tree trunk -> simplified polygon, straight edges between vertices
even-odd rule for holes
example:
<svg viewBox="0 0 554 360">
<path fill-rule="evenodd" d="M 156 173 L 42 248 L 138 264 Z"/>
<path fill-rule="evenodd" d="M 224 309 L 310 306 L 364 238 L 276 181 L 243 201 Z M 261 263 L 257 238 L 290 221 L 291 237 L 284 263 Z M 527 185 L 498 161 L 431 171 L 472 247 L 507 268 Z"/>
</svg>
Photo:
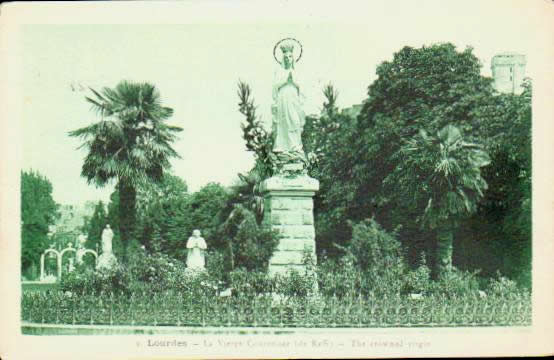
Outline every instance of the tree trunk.
<svg viewBox="0 0 554 360">
<path fill-rule="evenodd" d="M 135 206 L 136 200 L 136 190 L 134 186 L 125 181 L 120 180 L 118 185 L 119 189 L 119 214 L 120 222 L 119 227 L 120 237 L 123 249 L 123 262 L 126 262 L 128 258 L 128 254 L 129 246 L 134 234 L 136 219 L 136 210 Z"/>
<path fill-rule="evenodd" d="M 446 271 L 450 271 L 452 268 L 453 238 L 454 236 L 454 228 L 453 224 L 451 220 L 446 220 L 437 230 L 437 239 L 435 271 L 437 276 L 442 273 Z"/>
<path fill-rule="evenodd" d="M 227 242 L 227 249 L 229 261 L 228 263 L 229 271 L 233 271 L 235 267 L 234 262 L 234 253 L 232 244 L 232 240 L 229 238 Z"/>
</svg>

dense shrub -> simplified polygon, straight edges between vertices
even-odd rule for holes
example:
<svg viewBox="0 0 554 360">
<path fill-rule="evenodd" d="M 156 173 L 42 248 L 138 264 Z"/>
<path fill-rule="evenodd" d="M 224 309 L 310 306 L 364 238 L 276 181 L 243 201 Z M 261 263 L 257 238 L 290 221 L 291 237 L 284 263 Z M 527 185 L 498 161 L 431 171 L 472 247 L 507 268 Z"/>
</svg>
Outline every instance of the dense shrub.
<svg viewBox="0 0 554 360">
<path fill-rule="evenodd" d="M 322 295 L 331 296 L 335 296 L 342 297 L 351 294 L 359 294 L 362 289 L 362 284 L 363 274 L 355 265 L 351 255 L 348 254 L 340 258 L 334 259 L 322 258 L 320 263 L 317 268 L 317 277 L 319 289 Z"/>
<path fill-rule="evenodd" d="M 429 288 L 429 292 L 439 295 L 443 295 L 448 297 L 457 296 L 463 296 L 469 294 L 476 294 L 479 289 L 479 284 L 476 274 L 477 276 L 478 271 L 468 272 L 470 271 L 462 271 L 452 267 L 450 271 L 445 271 L 440 273 L 438 279 L 430 284 Z"/>
<path fill-rule="evenodd" d="M 185 267 L 183 263 L 171 258 L 164 254 L 159 253 L 149 254 L 145 251 L 139 248 L 132 256 L 127 266 L 127 270 L 131 280 L 130 285 L 135 290 L 139 290 L 143 287 L 157 291 L 163 291 L 175 287 L 182 281 L 185 276 Z"/>
<path fill-rule="evenodd" d="M 466 294 L 476 294 L 479 289 L 479 285 L 476 272 L 461 271 L 453 267 L 448 271 L 443 271 L 435 281 L 431 280 L 431 271 L 425 261 L 425 254 L 422 254 L 420 264 L 415 270 L 411 270 L 405 262 L 401 246 L 394 233 L 389 233 L 382 229 L 373 219 L 352 225 L 352 239 L 348 247 L 342 248 L 345 253 L 340 259 L 329 259 L 323 258 L 318 267 L 318 279 L 320 292 L 326 296 L 336 295 L 336 297 L 366 295 L 380 296 L 387 295 L 404 295 L 416 293 L 426 295 L 449 296 L 460 296 Z M 495 283 L 497 288 L 505 287 L 497 292 L 510 290 L 510 285 L 505 279 L 503 283 Z"/>
<path fill-rule="evenodd" d="M 406 288 L 407 292 L 412 293 L 418 293 L 423 294 L 429 292 L 431 287 L 431 270 L 426 264 L 425 258 L 425 254 L 422 254 L 421 261 L 420 265 L 414 270 L 408 272 L 405 278 L 406 280 Z"/>
<path fill-rule="evenodd" d="M 238 203 L 222 226 L 220 232 L 222 237 L 229 246 L 230 266 L 230 270 L 243 267 L 249 271 L 266 271 L 268 266 L 269 261 L 278 243 L 278 233 L 263 225 L 257 223 L 255 214 Z"/>
<path fill-rule="evenodd" d="M 287 273 L 275 276 L 275 292 L 289 298 L 304 298 L 311 295 L 314 295 L 316 290 L 316 275 L 312 272 L 301 272 L 294 270 L 289 270 Z"/>
<path fill-rule="evenodd" d="M 177 292 L 195 297 L 208 296 L 214 296 L 220 289 L 222 282 L 212 276 L 208 272 L 194 273 L 186 269 L 183 263 L 166 255 L 157 253 L 149 254 L 141 248 L 133 254 L 126 266 L 119 264 L 111 269 L 103 269 L 98 271 L 85 266 L 77 266 L 75 270 L 63 277 L 60 288 L 65 291 L 76 292 L 123 292 L 128 294 L 133 293 L 161 293 L 169 291 Z"/>
<path fill-rule="evenodd" d="M 315 294 L 325 297 L 347 298 L 397 296 L 419 293 L 426 297 L 431 296 L 449 298 L 478 295 L 479 284 L 476 272 L 460 271 L 454 267 L 441 273 L 438 279 L 431 281 L 430 270 L 426 265 L 424 254 L 418 268 L 411 270 L 404 264 L 400 246 L 393 235 L 382 230 L 376 222 L 369 220 L 353 226 L 353 240 L 342 257 L 330 259 L 322 258 L 317 267 L 306 257 L 306 272 L 290 271 L 283 275 L 269 276 L 264 270 L 252 270 L 242 265 L 229 272 L 224 270 L 225 264 L 224 254 L 214 250 L 209 252 L 207 258 L 207 271 L 198 273 L 187 270 L 182 262 L 160 253 L 149 254 L 143 248 L 134 253 L 126 265 L 119 264 L 112 269 L 99 271 L 85 265 L 80 265 L 62 278 L 60 289 L 74 293 L 90 292 L 101 293 L 120 292 L 128 294 L 163 294 L 167 292 L 179 293 L 188 299 L 215 299 L 223 289 L 232 288 L 232 296 L 245 299 L 255 296 L 272 294 L 286 298 L 304 299 Z M 480 288 L 491 296 L 498 297 L 514 296 L 521 293 L 515 282 L 499 275 Z"/>
<path fill-rule="evenodd" d="M 228 281 L 228 273 L 226 270 L 228 266 L 228 261 L 224 252 L 224 251 L 217 249 L 208 249 L 205 256 L 206 262 L 206 269 L 208 273 L 212 278 L 217 279 L 223 281 Z"/>
<path fill-rule="evenodd" d="M 248 297 L 260 294 L 268 294 L 277 289 L 276 282 L 274 278 L 269 277 L 266 273 L 258 271 L 249 272 L 242 268 L 238 268 L 230 273 L 230 283 L 233 290 L 234 294 Z"/>
<path fill-rule="evenodd" d="M 352 238 L 347 251 L 350 257 L 361 272 L 360 288 L 364 292 L 371 292 L 377 294 L 382 294 L 386 293 L 395 294 L 405 291 L 405 276 L 408 270 L 404 262 L 401 246 L 394 233 L 387 233 L 374 219 L 368 219 L 352 225 Z"/>
<path fill-rule="evenodd" d="M 515 294 L 521 292 L 516 282 L 501 275 L 500 272 L 497 272 L 496 277 L 489 279 L 486 290 L 489 294 L 497 296 L 507 296 Z"/>
<path fill-rule="evenodd" d="M 119 264 L 111 269 L 104 269 L 97 271 L 85 265 L 77 265 L 73 272 L 68 273 L 63 276 L 60 283 L 60 290 L 69 291 L 75 293 L 80 293 L 84 292 L 88 293 L 93 292 L 97 293 L 102 292 L 129 292 L 131 289 L 129 285 L 131 280 L 129 274 L 124 267 Z"/>
<path fill-rule="evenodd" d="M 403 271 L 404 265 L 402 260 L 401 243 L 395 238 L 395 234 L 386 232 L 374 219 L 368 219 L 359 223 L 352 225 L 352 237 L 349 249 L 354 256 L 357 264 L 361 269 L 375 271 L 379 273 L 393 267 Z"/>
</svg>

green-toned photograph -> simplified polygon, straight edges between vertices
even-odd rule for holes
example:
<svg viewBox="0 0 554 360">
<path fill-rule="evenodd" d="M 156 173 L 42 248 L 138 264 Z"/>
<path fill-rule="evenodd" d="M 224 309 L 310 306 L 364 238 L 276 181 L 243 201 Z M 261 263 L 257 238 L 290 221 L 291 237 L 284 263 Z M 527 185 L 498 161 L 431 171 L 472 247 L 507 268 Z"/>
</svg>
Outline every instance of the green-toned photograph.
<svg viewBox="0 0 554 360">
<path fill-rule="evenodd" d="M 440 32 L 431 25 L 385 34 L 386 20 L 376 13 L 374 23 L 266 22 L 163 24 L 23 24 L 19 33 L 21 108 L 20 219 L 20 331 L 25 336 L 33 335 L 246 334 L 290 335 L 366 329 L 527 328 L 533 327 L 532 156 L 533 48 L 528 41 L 533 35 L 499 19 L 493 24 L 471 18 L 469 9 L 449 27 L 442 23 Z M 175 346 L 153 337 L 141 346 Z M 386 13 L 385 4 L 373 10 Z"/>
</svg>

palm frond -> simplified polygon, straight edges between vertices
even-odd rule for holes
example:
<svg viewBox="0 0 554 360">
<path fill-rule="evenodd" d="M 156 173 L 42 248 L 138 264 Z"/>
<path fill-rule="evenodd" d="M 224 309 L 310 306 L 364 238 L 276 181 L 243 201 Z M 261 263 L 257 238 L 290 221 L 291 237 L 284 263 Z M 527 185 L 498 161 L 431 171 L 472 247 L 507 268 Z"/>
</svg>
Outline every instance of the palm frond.
<svg viewBox="0 0 554 360">
<path fill-rule="evenodd" d="M 82 138 L 81 148 L 88 149 L 89 153 L 85 158 L 82 169 L 82 176 L 87 178 L 87 182 L 102 186 L 111 179 L 123 180 L 132 184 L 144 182 L 151 178 L 159 178 L 163 169 L 169 169 L 170 165 L 169 158 L 179 157 L 176 151 L 171 147 L 171 143 L 177 139 L 176 133 L 182 131 L 180 127 L 168 125 L 162 122 L 172 116 L 173 112 L 171 108 L 162 106 L 159 92 L 154 85 L 146 83 L 136 83 L 125 80 L 117 84 L 115 88 L 104 87 L 100 92 L 94 89 L 90 88 L 94 96 L 88 96 L 84 99 L 91 104 L 94 111 L 102 115 L 102 120 L 94 124 L 68 132 L 69 136 Z"/>
</svg>

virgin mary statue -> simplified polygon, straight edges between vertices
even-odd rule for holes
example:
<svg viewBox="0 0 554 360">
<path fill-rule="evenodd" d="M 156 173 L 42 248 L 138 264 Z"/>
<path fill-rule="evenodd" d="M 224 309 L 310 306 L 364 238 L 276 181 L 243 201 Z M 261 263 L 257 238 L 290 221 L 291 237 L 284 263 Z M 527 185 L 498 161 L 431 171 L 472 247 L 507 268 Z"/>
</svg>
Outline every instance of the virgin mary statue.
<svg viewBox="0 0 554 360">
<path fill-rule="evenodd" d="M 272 109 L 274 141 L 273 152 L 277 154 L 281 153 L 303 157 L 304 156 L 301 136 L 305 120 L 305 114 L 303 110 L 303 97 L 295 70 L 294 47 L 293 43 L 283 43 L 280 47 L 282 54 L 282 60 L 281 65 L 275 72 L 273 86 L 273 102 Z"/>
</svg>

